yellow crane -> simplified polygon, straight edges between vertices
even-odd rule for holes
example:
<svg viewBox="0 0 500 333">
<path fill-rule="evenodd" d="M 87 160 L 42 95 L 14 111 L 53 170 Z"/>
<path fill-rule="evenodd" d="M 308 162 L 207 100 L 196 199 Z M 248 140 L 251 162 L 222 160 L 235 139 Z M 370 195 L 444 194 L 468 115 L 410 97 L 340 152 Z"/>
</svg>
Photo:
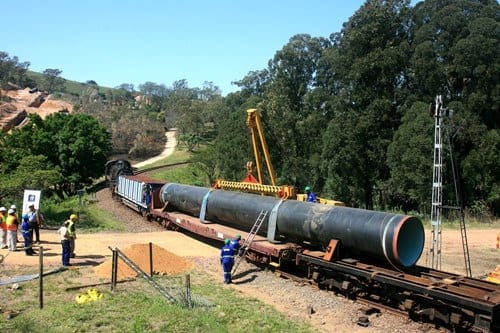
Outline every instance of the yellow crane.
<svg viewBox="0 0 500 333">
<path fill-rule="evenodd" d="M 257 179 L 253 175 L 253 166 L 252 162 L 247 162 L 247 174 L 241 182 L 229 181 L 218 179 L 213 183 L 213 188 L 229 190 L 237 190 L 268 195 L 275 195 L 283 199 L 294 199 L 302 201 L 306 200 L 305 194 L 297 194 L 294 186 L 290 185 L 276 185 L 276 178 L 274 169 L 272 165 L 268 148 L 264 133 L 259 111 L 256 109 L 248 109 L 246 124 L 250 131 L 251 139 L 257 174 Z M 261 156 L 263 156 L 266 164 L 270 185 L 265 184 L 264 175 L 261 165 Z M 317 197 L 318 203 L 345 206 L 343 202 L 325 199 Z"/>
</svg>

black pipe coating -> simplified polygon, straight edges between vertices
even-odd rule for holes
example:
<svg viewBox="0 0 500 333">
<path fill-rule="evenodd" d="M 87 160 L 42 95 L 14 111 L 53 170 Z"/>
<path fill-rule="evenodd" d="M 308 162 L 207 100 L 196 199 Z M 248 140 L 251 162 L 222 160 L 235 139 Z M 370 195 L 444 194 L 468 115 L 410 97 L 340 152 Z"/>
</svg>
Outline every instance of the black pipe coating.
<svg viewBox="0 0 500 333">
<path fill-rule="evenodd" d="M 334 206 L 291 200 L 285 200 L 280 203 L 280 199 L 272 197 L 253 194 L 212 189 L 173 183 L 167 183 L 161 190 L 161 200 L 178 210 L 196 216 L 204 215 L 204 219 L 208 221 L 216 221 L 248 230 L 252 227 L 261 210 L 272 212 L 274 207 L 276 214 L 276 226 L 275 239 L 297 242 L 305 242 L 326 247 L 332 238 L 340 240 L 341 246 L 353 252 L 379 258 L 383 258 L 392 264 L 408 267 L 414 265 L 422 254 L 425 236 L 423 226 L 420 220 L 416 217 L 405 215 L 338 206 Z M 261 228 L 259 233 L 267 235 L 270 214 L 268 214 Z"/>
</svg>

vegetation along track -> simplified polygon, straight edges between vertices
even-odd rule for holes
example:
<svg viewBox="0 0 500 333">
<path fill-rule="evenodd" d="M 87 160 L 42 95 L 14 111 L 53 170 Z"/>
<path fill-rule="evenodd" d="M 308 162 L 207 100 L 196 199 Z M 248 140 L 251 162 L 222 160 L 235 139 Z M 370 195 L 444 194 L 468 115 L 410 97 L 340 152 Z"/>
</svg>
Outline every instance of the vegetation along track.
<svg viewBox="0 0 500 333">
<path fill-rule="evenodd" d="M 134 171 L 134 175 L 143 174 L 153 171 L 163 169 L 168 169 L 177 167 L 190 164 L 188 163 L 190 162 L 176 162 L 178 163 L 173 163 L 155 166 L 147 168 L 142 169 L 140 170 Z"/>
</svg>

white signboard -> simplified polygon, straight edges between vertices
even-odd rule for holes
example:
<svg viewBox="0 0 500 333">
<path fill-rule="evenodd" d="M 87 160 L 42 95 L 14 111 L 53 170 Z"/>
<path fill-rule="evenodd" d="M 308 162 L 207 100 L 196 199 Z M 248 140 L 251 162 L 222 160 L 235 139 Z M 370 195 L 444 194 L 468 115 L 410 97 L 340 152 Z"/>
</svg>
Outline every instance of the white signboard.
<svg viewBox="0 0 500 333">
<path fill-rule="evenodd" d="M 27 213 L 29 211 L 28 207 L 32 204 L 35 206 L 35 210 L 40 208 L 40 203 L 41 191 L 39 190 L 25 190 L 24 192 L 23 207 L 22 211 L 23 213 Z"/>
</svg>

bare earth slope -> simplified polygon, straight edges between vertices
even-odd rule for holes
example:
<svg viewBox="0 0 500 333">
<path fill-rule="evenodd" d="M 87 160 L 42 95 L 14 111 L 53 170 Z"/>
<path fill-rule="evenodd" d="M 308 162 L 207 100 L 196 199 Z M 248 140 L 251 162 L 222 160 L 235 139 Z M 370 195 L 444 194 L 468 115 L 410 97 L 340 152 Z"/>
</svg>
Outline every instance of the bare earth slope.
<svg viewBox="0 0 500 333">
<path fill-rule="evenodd" d="M 23 124 L 28 114 L 38 114 L 42 119 L 51 114 L 64 111 L 65 112 L 73 112 L 73 105 L 65 101 L 53 99 L 52 95 L 37 91 L 33 92 L 28 88 L 24 89 L 4 91 L 0 89 L 0 95 L 8 98 L 8 101 L 0 103 L 0 130 L 6 132 L 12 128 Z"/>
</svg>

